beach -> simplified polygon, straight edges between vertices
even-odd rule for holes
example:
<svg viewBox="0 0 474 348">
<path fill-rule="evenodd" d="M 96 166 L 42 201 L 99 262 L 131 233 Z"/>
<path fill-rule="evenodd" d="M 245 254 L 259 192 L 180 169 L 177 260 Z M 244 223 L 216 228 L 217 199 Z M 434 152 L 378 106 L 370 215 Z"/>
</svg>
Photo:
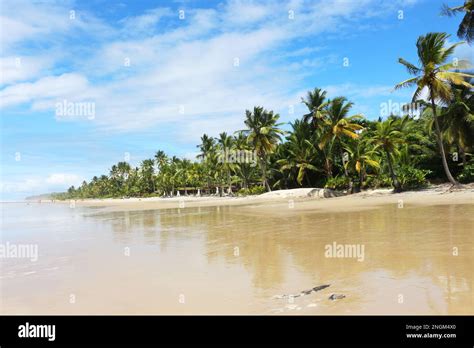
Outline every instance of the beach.
<svg viewBox="0 0 474 348">
<path fill-rule="evenodd" d="M 22 258 L 2 258 L 1 290 L 2 314 L 169 314 L 347 314 L 473 314 L 474 310 L 472 266 L 474 262 L 473 234 L 474 218 L 474 193 L 471 187 L 449 191 L 449 186 L 439 186 L 422 191 L 394 194 L 384 190 L 333 198 L 307 197 L 304 190 L 281 192 L 246 198 L 184 197 L 171 199 L 89 200 L 70 202 L 40 203 L 29 202 L 2 204 L 4 247 L 28 245 L 36 248 L 37 254 Z"/>
<path fill-rule="evenodd" d="M 355 211 L 380 205 L 395 204 L 431 205 L 444 204 L 474 204 L 474 184 L 466 185 L 459 189 L 452 189 L 449 184 L 436 185 L 422 190 L 393 193 L 391 189 L 368 190 L 361 193 L 324 198 L 324 192 L 331 192 L 331 190 L 312 188 L 274 191 L 260 195 L 243 197 L 193 196 L 184 196 L 168 198 L 161 198 L 157 197 L 147 198 L 103 199 L 90 199 L 67 201 L 58 201 L 54 203 L 65 204 L 73 204 L 78 206 L 104 208 L 108 211 L 135 211 L 139 210 L 196 207 L 230 206 L 253 205 L 258 206 L 260 210 L 272 209 L 272 207 L 290 205 L 296 210 L 314 210 L 330 212 L 345 211 L 351 210 Z M 43 199 L 44 204 L 51 201 Z"/>
</svg>

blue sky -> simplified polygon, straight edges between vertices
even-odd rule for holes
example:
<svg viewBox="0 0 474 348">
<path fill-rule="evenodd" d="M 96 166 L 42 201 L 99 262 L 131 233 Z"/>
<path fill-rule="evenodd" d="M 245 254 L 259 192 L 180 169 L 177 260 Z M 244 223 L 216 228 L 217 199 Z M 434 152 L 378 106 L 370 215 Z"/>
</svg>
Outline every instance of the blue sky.
<svg viewBox="0 0 474 348">
<path fill-rule="evenodd" d="M 244 111 L 258 104 L 279 113 L 283 122 L 289 122 L 305 113 L 300 100 L 310 88 L 325 88 L 331 98 L 342 94 L 355 103 L 353 111 L 372 119 L 380 117 L 382 103 L 409 102 L 411 90 L 392 92 L 393 85 L 407 77 L 407 73 L 396 61 L 401 56 L 416 64 L 415 42 L 418 36 L 431 31 L 443 31 L 452 34 L 452 42 L 458 41 L 455 35 L 460 17 L 448 18 L 438 16 L 443 1 L 425 0 L 396 0 L 254 1 L 240 0 L 218 1 L 24 1 L 2 1 L 1 6 L 0 110 L 1 114 L 1 179 L 0 192 L 2 200 L 19 199 L 32 194 L 63 190 L 95 175 L 106 174 L 111 165 L 130 155 L 130 164 L 137 165 L 160 149 L 171 155 L 193 158 L 202 133 L 214 136 L 223 131 L 232 132 L 242 129 Z M 93 107 L 93 115 L 76 111 L 67 115 L 58 114 L 58 103 L 76 106 L 82 102 Z M 454 53 L 460 59 L 470 58 L 473 50 L 466 44 Z M 450 5 L 457 5 L 460 1 L 446 1 Z"/>
</svg>

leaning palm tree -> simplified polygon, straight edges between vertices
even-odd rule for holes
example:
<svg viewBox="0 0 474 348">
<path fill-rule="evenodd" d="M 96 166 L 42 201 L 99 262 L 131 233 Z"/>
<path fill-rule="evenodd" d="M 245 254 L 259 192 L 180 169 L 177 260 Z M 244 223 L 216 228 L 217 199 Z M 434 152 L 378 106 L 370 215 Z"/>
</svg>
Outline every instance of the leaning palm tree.
<svg viewBox="0 0 474 348">
<path fill-rule="evenodd" d="M 466 0 L 463 5 L 451 8 L 444 4 L 441 11 L 442 15 L 453 16 L 460 12 L 466 12 L 460 24 L 457 32 L 457 36 L 461 39 L 465 39 L 470 44 L 474 39 L 474 0 Z"/>
<path fill-rule="evenodd" d="M 377 122 L 375 132 L 369 141 L 373 143 L 378 147 L 375 148 L 381 148 L 383 153 L 385 154 L 389 171 L 391 177 L 395 192 L 401 192 L 401 185 L 394 170 L 394 168 L 392 160 L 392 156 L 396 155 L 399 153 L 396 145 L 403 143 L 403 134 L 399 130 L 399 125 L 397 120 L 393 119 L 389 119 L 382 122 Z"/>
<path fill-rule="evenodd" d="M 254 107 L 253 111 L 246 110 L 246 118 L 244 122 L 248 128 L 242 131 L 248 137 L 248 141 L 256 151 L 259 161 L 260 168 L 262 172 L 262 182 L 264 187 L 269 191 L 272 191 L 267 180 L 267 165 L 268 155 L 272 153 L 275 149 L 277 144 L 280 139 L 280 135 L 285 133 L 279 128 L 282 124 L 277 123 L 279 116 L 278 114 L 274 114 L 273 111 L 268 111 L 261 107 Z"/>
<path fill-rule="evenodd" d="M 456 46 L 462 44 L 462 42 L 454 44 L 446 48 L 445 45 L 449 35 L 445 33 L 429 33 L 424 36 L 419 37 L 416 44 L 420 63 L 420 67 L 415 66 L 402 58 L 399 58 L 399 63 L 405 66 L 410 74 L 416 76 L 396 84 L 395 89 L 412 86 L 417 87 L 413 96 L 413 103 L 419 99 L 423 89 L 428 89 L 436 132 L 436 136 L 444 170 L 449 181 L 454 185 L 459 185 L 453 177 L 449 169 L 446 157 L 441 129 L 438 120 L 436 102 L 446 102 L 450 100 L 452 96 L 452 91 L 449 84 L 463 85 L 470 88 L 474 87 L 463 79 L 465 77 L 472 77 L 472 75 L 460 72 L 455 72 L 450 70 L 457 69 L 464 69 L 469 66 L 469 62 L 465 61 L 459 61 L 447 63 L 449 57 L 453 52 Z"/>
</svg>

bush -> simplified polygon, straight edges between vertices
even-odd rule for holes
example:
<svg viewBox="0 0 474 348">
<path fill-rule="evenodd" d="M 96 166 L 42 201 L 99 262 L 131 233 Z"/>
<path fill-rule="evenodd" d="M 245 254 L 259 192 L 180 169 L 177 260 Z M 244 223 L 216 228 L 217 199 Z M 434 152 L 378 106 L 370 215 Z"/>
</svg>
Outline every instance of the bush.
<svg viewBox="0 0 474 348">
<path fill-rule="evenodd" d="M 458 176 L 458 180 L 462 183 L 465 183 L 474 182 L 474 162 L 468 162 L 463 168 L 461 172 Z"/>
<path fill-rule="evenodd" d="M 375 175 L 371 175 L 367 176 L 366 180 L 364 183 L 363 187 L 366 188 L 383 188 L 392 187 L 392 181 L 389 175 L 384 173 L 383 174 Z"/>
<path fill-rule="evenodd" d="M 242 196 L 253 195 L 257 195 L 262 194 L 266 192 L 265 188 L 262 186 L 256 186 L 245 189 L 245 188 L 240 189 L 237 193 L 237 195 Z"/>
<path fill-rule="evenodd" d="M 406 190 L 422 188 L 428 186 L 428 182 L 425 177 L 430 174 L 430 170 L 424 170 L 415 168 L 411 166 L 403 166 L 397 169 L 397 177 L 401 185 L 403 190 Z"/>
<path fill-rule="evenodd" d="M 332 178 L 328 178 L 325 185 L 325 188 L 329 188 L 335 190 L 343 190 L 348 188 L 349 186 L 349 178 L 342 176 L 337 176 Z"/>
</svg>

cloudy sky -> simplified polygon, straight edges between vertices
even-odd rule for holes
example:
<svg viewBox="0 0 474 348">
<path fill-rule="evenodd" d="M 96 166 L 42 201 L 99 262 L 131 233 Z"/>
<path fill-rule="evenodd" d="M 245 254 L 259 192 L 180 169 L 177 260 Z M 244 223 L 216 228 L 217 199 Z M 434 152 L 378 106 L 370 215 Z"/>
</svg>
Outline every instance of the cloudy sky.
<svg viewBox="0 0 474 348">
<path fill-rule="evenodd" d="M 97 175 L 106 174 L 111 165 L 129 156 L 134 166 L 160 149 L 171 155 L 193 158 L 202 133 L 214 136 L 223 131 L 232 132 L 242 129 L 245 110 L 260 105 L 279 113 L 283 122 L 290 122 L 304 113 L 301 97 L 316 86 L 326 89 L 331 97 L 344 95 L 355 103 L 354 111 L 372 119 L 380 116 L 382 103 L 409 102 L 411 91 L 392 92 L 394 84 L 408 77 L 397 61 L 399 56 L 416 63 L 415 43 L 418 36 L 430 31 L 442 31 L 455 34 L 460 18 L 439 17 L 442 1 L 426 0 L 331 0 L 254 1 L 240 0 L 216 1 L 38 1 L 0 0 L 0 45 L 1 178 L 0 191 L 2 200 L 19 199 L 28 195 L 61 190 Z M 461 58 L 472 53 L 466 45 L 455 53 Z M 453 6 L 461 1 L 446 1 Z"/>
</svg>

